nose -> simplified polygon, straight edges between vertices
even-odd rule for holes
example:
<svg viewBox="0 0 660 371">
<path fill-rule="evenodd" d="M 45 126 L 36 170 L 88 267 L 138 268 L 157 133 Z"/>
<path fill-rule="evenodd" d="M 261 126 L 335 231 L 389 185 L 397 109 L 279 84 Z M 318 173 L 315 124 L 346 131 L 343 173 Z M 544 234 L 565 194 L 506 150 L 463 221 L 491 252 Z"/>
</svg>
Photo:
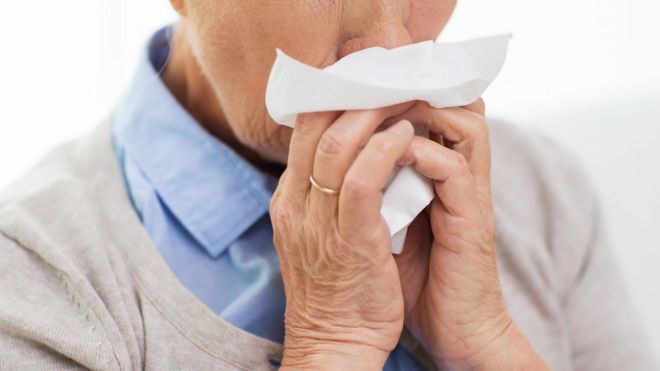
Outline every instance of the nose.
<svg viewBox="0 0 660 371">
<path fill-rule="evenodd" d="M 407 0 L 361 0 L 359 1 L 350 1 L 344 10 L 345 14 L 343 25 L 344 40 L 339 47 L 337 53 L 337 58 L 340 59 L 350 54 L 366 48 L 378 46 L 389 49 L 412 43 L 412 38 L 408 30 L 405 26 L 409 5 Z"/>
</svg>

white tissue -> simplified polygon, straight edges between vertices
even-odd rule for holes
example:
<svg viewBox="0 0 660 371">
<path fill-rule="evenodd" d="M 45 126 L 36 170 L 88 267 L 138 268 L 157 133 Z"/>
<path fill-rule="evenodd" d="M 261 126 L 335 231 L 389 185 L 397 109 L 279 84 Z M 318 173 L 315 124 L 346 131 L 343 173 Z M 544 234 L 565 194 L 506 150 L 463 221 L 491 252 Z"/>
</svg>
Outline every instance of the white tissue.
<svg viewBox="0 0 660 371">
<path fill-rule="evenodd" d="M 266 92 L 266 106 L 271 117 L 280 124 L 293 127 L 298 113 L 379 108 L 410 101 L 423 100 L 437 108 L 467 105 L 477 100 L 496 77 L 503 65 L 511 36 L 506 34 L 453 43 L 439 43 L 427 41 L 391 49 L 373 47 L 356 52 L 323 69 L 312 67 L 296 60 L 277 49 L 277 56 L 270 75 Z M 434 196 L 432 183 L 412 168 L 405 167 L 397 170 L 385 191 L 381 212 L 390 230 L 393 240 L 392 252 L 397 254 L 402 251 L 408 224 L 430 203 Z"/>
</svg>

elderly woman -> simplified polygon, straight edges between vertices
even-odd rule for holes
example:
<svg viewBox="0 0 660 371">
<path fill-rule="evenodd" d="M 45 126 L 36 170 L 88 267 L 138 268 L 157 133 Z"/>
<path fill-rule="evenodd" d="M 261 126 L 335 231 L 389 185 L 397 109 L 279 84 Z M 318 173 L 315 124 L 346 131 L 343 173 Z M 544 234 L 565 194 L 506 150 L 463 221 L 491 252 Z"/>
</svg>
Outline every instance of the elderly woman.
<svg viewBox="0 0 660 371">
<path fill-rule="evenodd" d="M 181 22 L 155 33 L 142 59 L 134 83 L 109 120 L 88 137 L 62 145 L 0 197 L 0 369 L 275 369 L 378 369 L 589 370 L 654 369 L 653 360 L 605 240 L 597 202 L 570 154 L 544 139 L 495 122 L 487 129 L 482 100 L 464 107 L 437 109 L 419 101 L 373 110 L 300 114 L 294 130 L 275 124 L 265 111 L 264 90 L 277 47 L 310 65 L 324 67 L 353 52 L 373 46 L 389 48 L 436 38 L 453 11 L 455 0 L 418 0 L 226 1 L 172 0 Z M 382 190 L 395 165 L 409 165 L 434 181 L 436 198 L 411 224 L 402 255 L 392 256 L 390 233 L 380 214 Z M 413 125 L 425 125 L 432 138 L 415 136 Z"/>
</svg>

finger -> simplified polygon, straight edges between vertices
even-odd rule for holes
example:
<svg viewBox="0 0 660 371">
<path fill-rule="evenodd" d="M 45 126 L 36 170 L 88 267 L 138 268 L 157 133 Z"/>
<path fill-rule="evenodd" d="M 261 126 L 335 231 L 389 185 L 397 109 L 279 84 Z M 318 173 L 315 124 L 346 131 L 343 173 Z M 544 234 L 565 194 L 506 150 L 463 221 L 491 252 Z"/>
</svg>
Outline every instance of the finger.
<svg viewBox="0 0 660 371">
<path fill-rule="evenodd" d="M 376 129 L 385 121 L 387 117 L 401 113 L 412 107 L 413 103 L 406 103 L 374 110 L 361 110 L 347 111 L 343 114 L 323 133 L 316 151 L 313 171 L 314 179 L 325 187 L 336 189 L 340 188 L 346 173 L 357 156 L 358 152 L 367 142 Z"/>
<path fill-rule="evenodd" d="M 460 107 L 467 110 L 478 114 L 482 116 L 485 116 L 485 103 L 481 97 L 474 102 L 470 104 Z"/>
<path fill-rule="evenodd" d="M 490 187 L 490 177 L 491 163 L 489 133 L 484 117 L 479 114 L 465 108 L 455 107 L 438 109 L 431 107 L 427 102 L 420 102 L 407 112 L 396 117 L 408 119 L 416 125 L 420 125 L 429 130 L 430 133 L 434 133 L 441 136 L 452 143 L 451 148 L 462 154 L 466 159 L 471 171 L 481 186 Z M 477 101 L 468 107 L 473 110 L 479 110 L 482 104 Z"/>
<path fill-rule="evenodd" d="M 449 213 L 455 216 L 467 218 L 471 220 L 477 220 L 481 214 L 476 181 L 470 170 L 466 160 L 461 154 L 427 138 L 415 136 L 400 160 L 399 164 L 412 166 L 423 175 L 433 180 L 436 193 Z"/>
<path fill-rule="evenodd" d="M 347 111 L 338 118 L 323 134 L 316 151 L 315 160 L 312 172 L 315 181 L 319 186 L 336 190 L 340 189 L 347 171 L 357 156 L 359 151 L 363 148 L 369 139 L 387 117 L 401 113 L 410 108 L 413 104 L 409 103 L 372 110 L 363 110 Z M 334 220 L 338 209 L 337 195 L 325 193 L 316 188 L 312 188 L 310 195 L 310 201 L 316 211 L 316 216 L 321 220 Z"/>
<path fill-rule="evenodd" d="M 319 141 L 315 154 L 312 172 L 314 181 L 321 187 L 328 188 L 332 190 L 339 191 L 343 182 L 346 171 L 356 156 L 361 143 L 367 140 L 376 128 L 384 119 L 382 111 L 376 110 L 361 110 L 357 111 L 346 111 L 325 131 Z M 323 222 L 335 221 L 338 208 L 338 195 L 323 192 L 316 187 L 312 187 L 309 197 L 310 204 L 314 210 L 314 216 Z"/>
<path fill-rule="evenodd" d="M 406 315 L 411 310 L 423 290 L 428 279 L 430 251 L 428 247 L 432 245 L 433 237 L 428 213 L 425 209 L 409 224 L 405 240 L 404 248 L 401 254 L 393 256 L 399 272 Z"/>
<path fill-rule="evenodd" d="M 367 141 L 376 128 L 384 119 L 382 110 L 356 110 L 354 111 L 347 111 L 336 120 L 323 134 L 319 141 L 314 160 L 313 171 L 314 178 L 323 186 L 334 189 L 340 189 L 344 176 L 350 165 L 355 158 L 362 143 Z"/>
<path fill-rule="evenodd" d="M 316 113 L 306 113 L 298 115 L 291 138 L 287 163 L 287 185 L 297 192 L 307 192 L 310 186 L 309 177 L 312 173 L 315 152 L 322 134 L 335 120 L 339 113 L 337 112 L 320 112 Z"/>
<path fill-rule="evenodd" d="M 368 238 L 382 231 L 380 227 L 382 222 L 380 211 L 383 196 L 382 192 L 398 160 L 411 142 L 414 135 L 414 130 L 410 122 L 404 120 L 372 136 L 348 171 L 339 196 L 338 215 L 338 228 L 347 236 Z"/>
</svg>

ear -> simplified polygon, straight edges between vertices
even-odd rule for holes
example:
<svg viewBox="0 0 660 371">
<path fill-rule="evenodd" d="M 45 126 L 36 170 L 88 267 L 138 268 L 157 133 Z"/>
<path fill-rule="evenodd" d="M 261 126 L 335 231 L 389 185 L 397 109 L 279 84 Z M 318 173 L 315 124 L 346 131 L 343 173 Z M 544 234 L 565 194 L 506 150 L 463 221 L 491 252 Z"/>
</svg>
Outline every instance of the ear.
<svg viewBox="0 0 660 371">
<path fill-rule="evenodd" d="M 185 16 L 186 10 L 186 0 L 170 0 L 170 2 L 172 6 L 177 13 L 182 16 Z"/>
</svg>

